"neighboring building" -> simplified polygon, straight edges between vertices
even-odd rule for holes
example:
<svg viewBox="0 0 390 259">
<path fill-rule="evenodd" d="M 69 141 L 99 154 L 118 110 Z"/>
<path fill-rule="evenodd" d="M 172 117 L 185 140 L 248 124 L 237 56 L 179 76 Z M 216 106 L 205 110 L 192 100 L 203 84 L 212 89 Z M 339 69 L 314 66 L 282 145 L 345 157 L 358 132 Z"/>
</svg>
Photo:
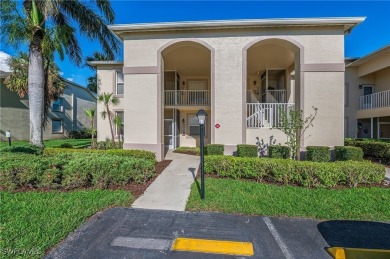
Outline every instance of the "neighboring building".
<svg viewBox="0 0 390 259">
<path fill-rule="evenodd" d="M 294 107 L 302 110 L 305 117 L 314 112 L 312 106 L 318 108 L 318 114 L 313 127 L 308 129 L 302 141 L 303 147 L 310 145 L 332 146 L 343 145 L 344 135 L 344 37 L 365 18 L 312 18 L 308 19 L 278 19 L 211 21 L 114 25 L 108 27 L 124 42 L 124 62 L 97 61 L 89 63 L 97 67 L 97 72 L 100 82 L 100 92 L 113 92 L 120 100 L 120 104 L 112 108 L 124 118 L 124 149 L 143 149 L 155 152 L 159 160 L 163 159 L 164 147 L 173 149 L 179 146 L 197 146 L 199 142 L 199 127 L 195 115 L 200 108 L 205 109 L 209 115 L 206 127 L 206 143 L 224 144 L 226 154 L 233 154 L 237 144 L 255 144 L 259 140 L 263 140 L 267 143 L 271 137 L 278 143 L 285 143 L 286 137 L 280 130 L 280 109 L 286 111 Z M 97 124 L 99 141 L 111 136 L 108 123 L 99 118 Z M 98 112 L 102 111 L 102 106 L 98 104 Z"/>
<path fill-rule="evenodd" d="M 390 45 L 385 47 L 359 59 L 346 60 L 345 91 L 345 137 L 372 138 L 390 139 Z"/>
<path fill-rule="evenodd" d="M 86 88 L 74 83 L 70 81 L 65 80 L 66 88 L 60 98 L 53 102 L 52 106 L 49 112 L 49 121 L 44 131 L 43 139 L 64 138 L 69 131 L 79 131 L 90 127 L 90 122 L 84 111 L 86 109 L 96 109 L 96 96 Z M 5 140 L 5 132 L 10 129 L 12 140 L 29 140 L 30 132 L 29 119 L 28 96 L 21 98 L 15 93 L 9 91 L 4 84 L 4 79 L 8 73 L 0 72 L 0 136 L 1 140 Z"/>
</svg>

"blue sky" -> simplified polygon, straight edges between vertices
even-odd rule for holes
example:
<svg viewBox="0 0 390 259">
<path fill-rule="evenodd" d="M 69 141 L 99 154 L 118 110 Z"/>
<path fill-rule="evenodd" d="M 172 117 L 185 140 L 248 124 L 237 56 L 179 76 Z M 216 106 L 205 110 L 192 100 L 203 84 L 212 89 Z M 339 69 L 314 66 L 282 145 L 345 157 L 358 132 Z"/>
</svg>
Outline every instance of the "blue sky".
<svg viewBox="0 0 390 259">
<path fill-rule="evenodd" d="M 113 7 L 116 14 L 116 24 L 158 22 L 208 20 L 233 19 L 287 18 L 334 17 L 341 17 L 364 16 L 368 18 L 358 26 L 345 39 L 345 56 L 350 57 L 361 57 L 386 45 L 390 44 L 390 1 L 135 1 L 117 0 L 112 2 Z M 78 67 L 67 60 L 58 62 L 64 77 L 82 85 L 86 85 L 86 78 L 93 73 L 90 69 L 83 67 Z M 79 40 L 85 57 L 95 51 L 100 51 L 100 46 L 94 42 L 80 36 Z M 17 50 L 7 47 L 3 49 L 0 44 L 1 50 L 13 55 Z"/>
</svg>

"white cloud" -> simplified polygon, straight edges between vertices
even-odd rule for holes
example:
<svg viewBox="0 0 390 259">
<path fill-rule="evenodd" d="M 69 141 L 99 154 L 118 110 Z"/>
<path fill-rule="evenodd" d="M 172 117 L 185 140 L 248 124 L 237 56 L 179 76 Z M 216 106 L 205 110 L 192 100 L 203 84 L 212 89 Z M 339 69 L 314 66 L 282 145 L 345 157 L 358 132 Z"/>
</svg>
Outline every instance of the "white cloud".
<svg viewBox="0 0 390 259">
<path fill-rule="evenodd" d="M 66 80 L 73 82 L 74 80 L 74 78 L 70 77 L 71 78 L 66 78 Z"/>
<path fill-rule="evenodd" d="M 2 51 L 0 51 L 0 70 L 6 72 L 10 72 L 10 69 L 8 65 L 7 64 L 7 59 L 11 57 L 10 55 Z"/>
<path fill-rule="evenodd" d="M 59 74 L 61 76 L 65 75 L 64 74 L 64 73 L 60 71 Z"/>
</svg>

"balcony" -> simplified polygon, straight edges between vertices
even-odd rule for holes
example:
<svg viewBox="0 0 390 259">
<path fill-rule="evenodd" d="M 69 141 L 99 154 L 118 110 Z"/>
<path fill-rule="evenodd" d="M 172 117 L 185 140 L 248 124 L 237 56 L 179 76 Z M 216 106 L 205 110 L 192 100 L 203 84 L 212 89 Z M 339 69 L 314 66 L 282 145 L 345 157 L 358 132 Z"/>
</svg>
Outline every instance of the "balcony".
<svg viewBox="0 0 390 259">
<path fill-rule="evenodd" d="M 282 111 L 288 114 L 290 110 L 294 109 L 295 104 L 291 103 L 247 103 L 247 128 L 280 128 L 282 123 L 281 117 Z"/>
<path fill-rule="evenodd" d="M 390 107 L 390 89 L 386 91 L 380 92 L 372 94 L 359 97 L 359 109 L 362 110 L 374 109 L 377 108 Z"/>
<path fill-rule="evenodd" d="M 165 106 L 210 106 L 211 94 L 210 90 L 165 90 L 164 93 L 164 102 Z"/>
</svg>

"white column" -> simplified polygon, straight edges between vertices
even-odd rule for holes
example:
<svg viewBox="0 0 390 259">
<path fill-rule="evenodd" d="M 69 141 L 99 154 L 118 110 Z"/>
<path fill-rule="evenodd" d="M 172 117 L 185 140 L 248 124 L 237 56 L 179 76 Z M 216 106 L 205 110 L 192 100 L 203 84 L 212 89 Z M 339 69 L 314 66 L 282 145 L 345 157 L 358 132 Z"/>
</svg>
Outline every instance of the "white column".
<svg viewBox="0 0 390 259">
<path fill-rule="evenodd" d="M 377 137 L 379 140 L 380 136 L 380 120 L 379 122 L 380 118 L 379 116 L 377 119 Z"/>
<path fill-rule="evenodd" d="M 370 122 L 371 127 L 370 138 L 373 138 L 373 131 L 374 133 L 373 125 L 374 121 L 373 123 L 373 117 L 371 117 L 371 124 Z"/>
</svg>

